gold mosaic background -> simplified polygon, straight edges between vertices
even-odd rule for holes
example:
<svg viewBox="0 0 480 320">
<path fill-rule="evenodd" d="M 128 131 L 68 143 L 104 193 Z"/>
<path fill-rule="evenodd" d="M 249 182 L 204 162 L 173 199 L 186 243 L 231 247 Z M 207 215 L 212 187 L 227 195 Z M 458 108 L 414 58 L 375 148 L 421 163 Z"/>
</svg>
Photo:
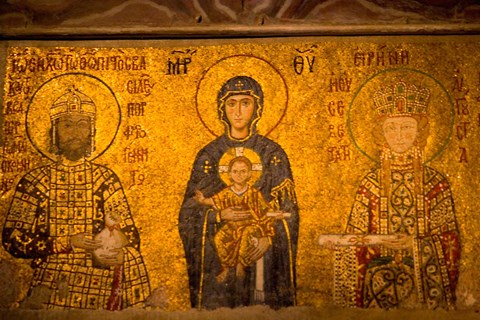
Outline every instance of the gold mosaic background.
<svg viewBox="0 0 480 320">
<path fill-rule="evenodd" d="M 459 308 L 472 308 L 480 301 L 479 268 L 480 205 L 476 197 L 480 180 L 479 170 L 480 82 L 480 37 L 419 37 L 369 38 L 322 38 L 246 41 L 149 42 L 142 46 L 132 43 L 121 47 L 107 42 L 76 46 L 13 45 L 7 49 L 2 111 L 2 163 L 0 213 L 2 225 L 18 181 L 27 171 L 49 162 L 46 148 L 49 108 L 66 84 L 75 83 L 96 101 L 98 107 L 96 163 L 106 165 L 121 178 L 141 239 L 141 252 L 147 267 L 152 289 L 158 288 L 167 300 L 166 310 L 189 309 L 187 276 L 183 250 L 177 227 L 178 214 L 195 156 L 200 149 L 224 129 L 216 118 L 216 95 L 224 81 L 235 75 L 248 75 L 258 80 L 265 92 L 265 113 L 259 124 L 260 132 L 281 145 L 288 155 L 294 177 L 301 217 L 297 264 L 298 305 L 322 307 L 333 304 L 333 261 L 331 252 L 318 246 L 318 235 L 343 232 L 360 179 L 373 167 L 377 156 L 371 135 L 373 113 L 371 96 L 380 84 L 401 79 L 429 87 L 433 93 L 429 111 L 432 124 L 427 150 L 431 166 L 447 175 L 453 191 L 462 244 L 460 280 L 457 292 Z M 32 272 L 27 261 L 13 258 L 2 247 L 0 258 L 15 263 L 22 289 L 18 294 L 18 301 L 26 294 Z M 44 157 L 30 144 L 25 127 L 26 111 L 33 94 L 38 90 L 39 94 L 30 107 L 31 113 L 27 118 L 32 137 Z M 95 78 L 102 80 L 114 93 L 121 110 L 121 120 L 118 114 L 118 108 L 106 89 Z M 80 73 L 89 75 L 73 75 L 51 79 L 67 73 Z M 115 139 L 110 143 L 120 119 Z M 131 151 L 143 156 L 132 157 Z"/>
</svg>

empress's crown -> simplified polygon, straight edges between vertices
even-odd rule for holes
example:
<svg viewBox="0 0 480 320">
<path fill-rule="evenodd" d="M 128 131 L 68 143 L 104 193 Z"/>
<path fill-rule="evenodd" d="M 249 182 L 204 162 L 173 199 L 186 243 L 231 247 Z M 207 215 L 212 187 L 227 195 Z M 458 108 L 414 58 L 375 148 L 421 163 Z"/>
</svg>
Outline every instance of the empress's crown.
<svg viewBox="0 0 480 320">
<path fill-rule="evenodd" d="M 404 115 L 406 116 L 416 114 L 423 114 L 427 113 L 428 104 L 430 95 L 429 89 L 425 88 L 418 88 L 414 85 L 409 85 L 402 81 L 401 81 L 390 87 L 385 87 L 374 93 L 374 108 L 377 115 L 386 116 L 400 116 Z"/>
</svg>

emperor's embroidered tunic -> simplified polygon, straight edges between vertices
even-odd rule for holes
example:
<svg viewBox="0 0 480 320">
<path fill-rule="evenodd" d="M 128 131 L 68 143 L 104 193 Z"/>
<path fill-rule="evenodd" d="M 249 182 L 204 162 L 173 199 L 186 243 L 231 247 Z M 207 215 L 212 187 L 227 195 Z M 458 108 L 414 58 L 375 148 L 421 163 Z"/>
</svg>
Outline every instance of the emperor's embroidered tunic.
<svg viewBox="0 0 480 320">
<path fill-rule="evenodd" d="M 77 308 L 117 310 L 130 306 L 140 305 L 150 294 L 150 290 L 147 272 L 139 251 L 140 241 L 122 186 L 117 176 L 108 168 L 94 164 L 85 160 L 71 166 L 56 164 L 35 169 L 24 176 L 18 183 L 3 230 L 3 245 L 14 257 L 32 259 L 32 266 L 35 270 L 30 292 L 36 286 L 46 286 L 51 292 L 46 308 Z M 92 253 L 79 248 L 72 248 L 69 237 L 78 233 L 97 234 L 105 227 L 105 215 L 114 212 L 121 217 L 120 229 L 129 241 L 123 249 L 124 257 L 124 265 L 113 267 L 103 266 L 92 257 Z"/>
</svg>

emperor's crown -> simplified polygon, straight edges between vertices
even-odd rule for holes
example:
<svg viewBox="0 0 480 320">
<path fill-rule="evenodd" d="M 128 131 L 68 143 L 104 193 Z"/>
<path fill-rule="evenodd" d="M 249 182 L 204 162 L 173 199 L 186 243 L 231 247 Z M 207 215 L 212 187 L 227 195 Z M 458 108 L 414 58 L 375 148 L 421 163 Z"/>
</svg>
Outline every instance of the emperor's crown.
<svg viewBox="0 0 480 320">
<path fill-rule="evenodd" d="M 406 116 L 416 114 L 423 114 L 427 113 L 428 104 L 430 95 L 429 89 L 425 88 L 418 88 L 414 85 L 409 85 L 402 81 L 401 81 L 390 87 L 385 87 L 374 93 L 374 108 L 377 115 L 386 116 L 400 116 L 404 115 Z"/>
<path fill-rule="evenodd" d="M 74 87 L 68 89 L 66 93 L 59 97 L 53 104 L 50 110 L 50 116 L 52 120 L 60 117 L 64 115 L 68 115 L 73 113 L 82 114 L 88 116 L 93 119 L 95 119 L 96 111 L 95 105 L 91 98 L 84 94 Z"/>
</svg>

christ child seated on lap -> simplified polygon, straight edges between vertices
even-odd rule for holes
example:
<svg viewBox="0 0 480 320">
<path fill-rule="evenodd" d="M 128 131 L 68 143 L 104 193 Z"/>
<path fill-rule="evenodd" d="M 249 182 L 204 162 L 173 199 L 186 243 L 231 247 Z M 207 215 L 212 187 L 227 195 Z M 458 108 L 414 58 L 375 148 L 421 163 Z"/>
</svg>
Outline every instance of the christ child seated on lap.
<svg viewBox="0 0 480 320">
<path fill-rule="evenodd" d="M 200 190 L 196 190 L 195 200 L 202 204 L 211 206 L 218 210 L 221 220 L 225 223 L 216 234 L 214 238 L 215 247 L 221 264 L 221 271 L 217 278 L 217 282 L 225 282 L 230 268 L 236 268 L 236 277 L 245 278 L 245 268 L 251 265 L 256 261 L 251 258 L 251 253 L 257 247 L 259 238 L 267 238 L 271 244 L 271 239 L 275 234 L 274 225 L 275 219 L 283 219 L 284 214 L 280 212 L 274 213 L 263 197 L 259 190 L 249 184 L 252 174 L 252 163 L 246 156 L 238 156 L 231 160 L 228 167 L 228 174 L 232 184 L 211 197 L 207 199 Z M 226 219 L 223 214 L 227 212 L 233 212 L 234 218 Z"/>
</svg>

